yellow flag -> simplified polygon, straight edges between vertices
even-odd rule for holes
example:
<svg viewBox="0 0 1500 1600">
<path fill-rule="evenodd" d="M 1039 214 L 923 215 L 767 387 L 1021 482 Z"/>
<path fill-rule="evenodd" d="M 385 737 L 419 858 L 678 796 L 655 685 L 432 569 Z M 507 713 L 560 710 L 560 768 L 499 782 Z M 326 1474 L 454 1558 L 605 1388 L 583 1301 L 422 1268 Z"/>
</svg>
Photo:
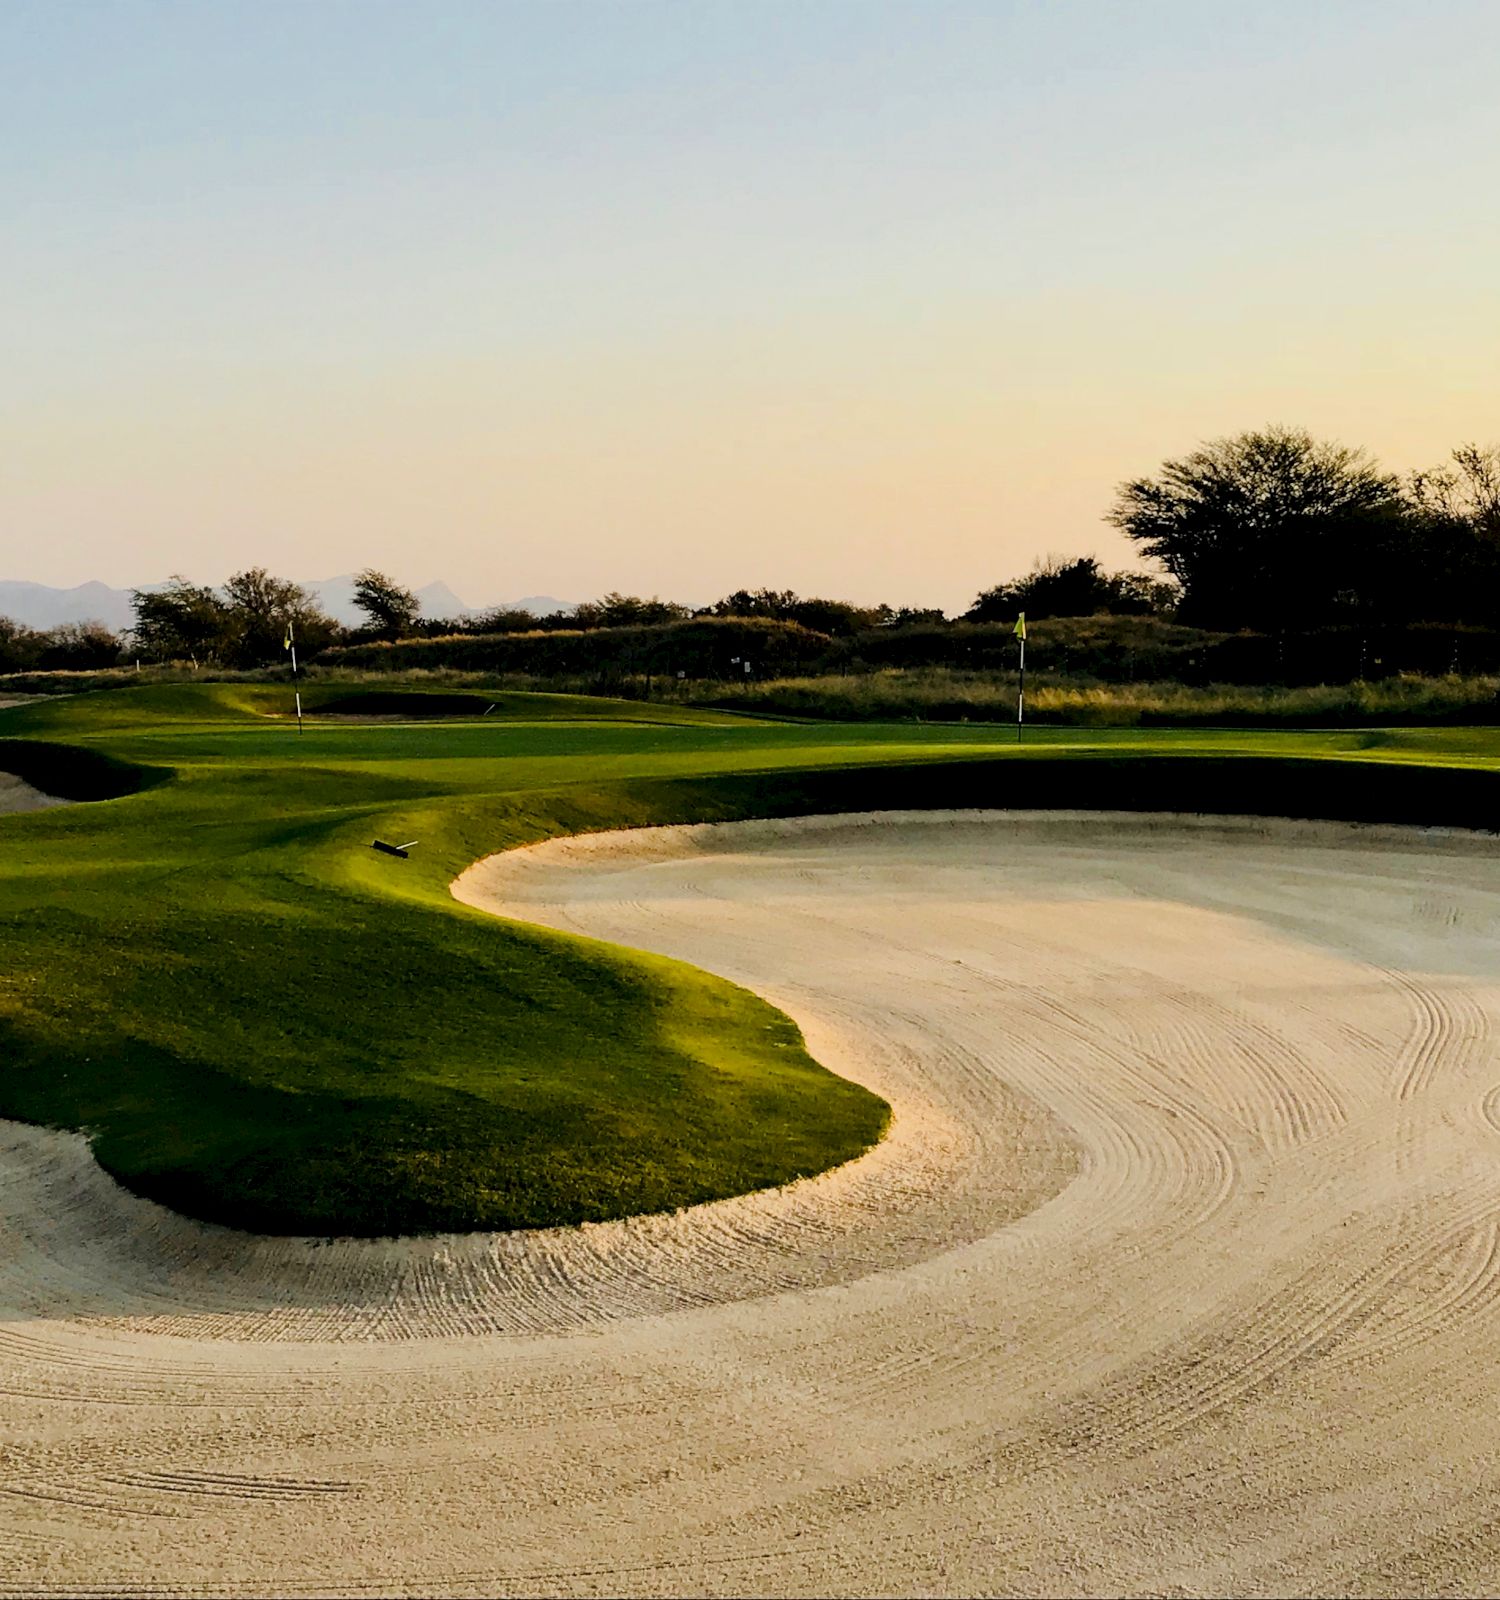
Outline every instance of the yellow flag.
<svg viewBox="0 0 1500 1600">
<path fill-rule="evenodd" d="M 293 640 L 292 625 L 290 621 L 286 624 L 286 631 L 284 641 L 284 649 L 290 650 L 292 646 Z"/>
<path fill-rule="evenodd" d="M 1019 640 L 1024 642 L 1026 638 L 1026 625 L 1025 612 L 1019 614 L 1013 629 L 1014 636 Z"/>
</svg>

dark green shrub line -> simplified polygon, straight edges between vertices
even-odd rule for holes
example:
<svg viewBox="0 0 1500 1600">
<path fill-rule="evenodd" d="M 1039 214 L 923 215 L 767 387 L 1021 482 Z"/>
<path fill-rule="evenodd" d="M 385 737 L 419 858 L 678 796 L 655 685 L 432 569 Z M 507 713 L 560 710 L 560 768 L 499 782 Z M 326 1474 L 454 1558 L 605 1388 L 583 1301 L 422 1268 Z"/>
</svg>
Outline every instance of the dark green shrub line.
<svg viewBox="0 0 1500 1600">
<path fill-rule="evenodd" d="M 549 677 L 590 676 L 595 682 L 646 675 L 743 681 L 747 659 L 755 681 L 797 673 L 818 676 L 892 669 L 946 668 L 971 672 L 1010 673 L 1017 655 L 1010 623 L 932 623 L 870 629 L 837 639 L 791 623 L 767 619 L 705 618 L 685 622 L 585 631 L 450 635 L 328 649 L 318 657 L 318 666 L 395 673 L 440 669 Z M 1474 626 L 1434 624 L 1335 626 L 1297 632 L 1214 632 L 1148 616 L 1058 617 L 1031 623 L 1032 664 L 1061 678 L 1103 683 L 1170 682 L 1182 684 L 1305 685 L 1376 681 L 1403 673 L 1429 676 L 1500 673 L 1500 631 Z"/>
<path fill-rule="evenodd" d="M 319 665 L 399 672 L 438 667 L 494 672 L 522 671 L 540 674 L 615 673 L 728 677 L 742 670 L 743 660 L 750 659 L 758 672 L 812 665 L 830 650 L 832 639 L 794 624 L 767 619 L 705 618 L 677 623 L 586 631 L 558 631 L 480 635 L 460 634 L 330 649 L 320 654 Z"/>
</svg>

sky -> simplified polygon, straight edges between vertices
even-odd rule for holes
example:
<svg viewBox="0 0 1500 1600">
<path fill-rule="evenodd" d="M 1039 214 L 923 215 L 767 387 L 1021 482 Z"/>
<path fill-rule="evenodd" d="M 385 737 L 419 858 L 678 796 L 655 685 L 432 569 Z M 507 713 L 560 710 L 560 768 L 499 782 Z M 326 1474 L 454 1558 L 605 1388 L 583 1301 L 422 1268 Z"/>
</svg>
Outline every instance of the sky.
<svg viewBox="0 0 1500 1600">
<path fill-rule="evenodd" d="M 308 579 L 374 565 L 415 586 L 441 577 L 473 605 L 540 592 L 576 600 L 614 589 L 704 602 L 743 585 L 955 609 L 1050 551 L 1134 565 L 1131 547 L 1101 520 L 1117 483 L 1211 438 L 1278 421 L 1365 447 L 1393 469 L 1431 465 L 1462 441 L 1500 442 L 1500 10 L 1493 0 L 989 0 L 293 0 L 0 0 L 0 578 L 134 585 L 178 572 L 208 583 L 249 564 Z"/>
</svg>

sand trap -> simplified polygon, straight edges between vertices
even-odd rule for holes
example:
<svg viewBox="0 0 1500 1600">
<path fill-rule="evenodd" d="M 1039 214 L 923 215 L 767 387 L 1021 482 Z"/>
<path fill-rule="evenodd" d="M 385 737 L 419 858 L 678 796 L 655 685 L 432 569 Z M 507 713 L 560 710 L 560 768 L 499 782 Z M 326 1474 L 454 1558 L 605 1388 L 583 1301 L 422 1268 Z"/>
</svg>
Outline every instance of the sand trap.
<svg viewBox="0 0 1500 1600">
<path fill-rule="evenodd" d="M 46 794 L 12 774 L 0 772 L 0 815 L 31 812 L 69 804 L 66 800 Z"/>
<path fill-rule="evenodd" d="M 117 1191 L 74 1138 L 5 1124 L 0 1162 L 0 1589 L 183 1592 L 1332 1592 L 1493 1591 L 1500 1582 L 1500 1422 L 1500 840 L 1307 824 L 966 813 L 665 830 L 564 841 L 480 863 L 455 888 L 469 902 L 688 958 L 758 988 L 797 1016 L 820 1058 L 886 1093 L 898 1110 L 891 1138 L 861 1161 L 802 1185 L 663 1218 L 541 1235 L 371 1244 L 257 1240 L 194 1225 Z"/>
</svg>

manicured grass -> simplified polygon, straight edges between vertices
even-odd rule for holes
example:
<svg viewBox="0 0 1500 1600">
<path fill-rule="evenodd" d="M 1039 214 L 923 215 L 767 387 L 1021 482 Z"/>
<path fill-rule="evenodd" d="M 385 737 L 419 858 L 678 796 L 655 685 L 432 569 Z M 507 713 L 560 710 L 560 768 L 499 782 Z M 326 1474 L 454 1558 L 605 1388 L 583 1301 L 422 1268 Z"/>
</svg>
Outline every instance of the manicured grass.
<svg viewBox="0 0 1500 1600">
<path fill-rule="evenodd" d="M 0 820 L 0 1114 L 90 1132 L 99 1160 L 129 1186 L 197 1216 L 268 1231 L 356 1235 L 548 1225 L 665 1209 L 785 1181 L 852 1157 L 878 1137 L 888 1112 L 877 1098 L 816 1066 L 787 1018 L 741 989 L 683 964 L 492 919 L 452 902 L 448 881 L 479 854 L 579 829 L 884 806 L 1067 804 L 1276 811 L 1490 825 L 1498 814 L 1500 732 L 1487 729 L 1313 732 L 1036 730 L 1018 750 L 1010 727 L 776 723 L 696 709 L 506 693 L 489 715 L 452 722 L 294 723 L 283 686 L 231 682 L 119 690 L 0 710 L 0 768 L 96 803 Z M 308 691 L 308 707 L 358 711 L 348 684 Z M 422 842 L 405 863 L 370 851 L 373 837 Z"/>
</svg>

